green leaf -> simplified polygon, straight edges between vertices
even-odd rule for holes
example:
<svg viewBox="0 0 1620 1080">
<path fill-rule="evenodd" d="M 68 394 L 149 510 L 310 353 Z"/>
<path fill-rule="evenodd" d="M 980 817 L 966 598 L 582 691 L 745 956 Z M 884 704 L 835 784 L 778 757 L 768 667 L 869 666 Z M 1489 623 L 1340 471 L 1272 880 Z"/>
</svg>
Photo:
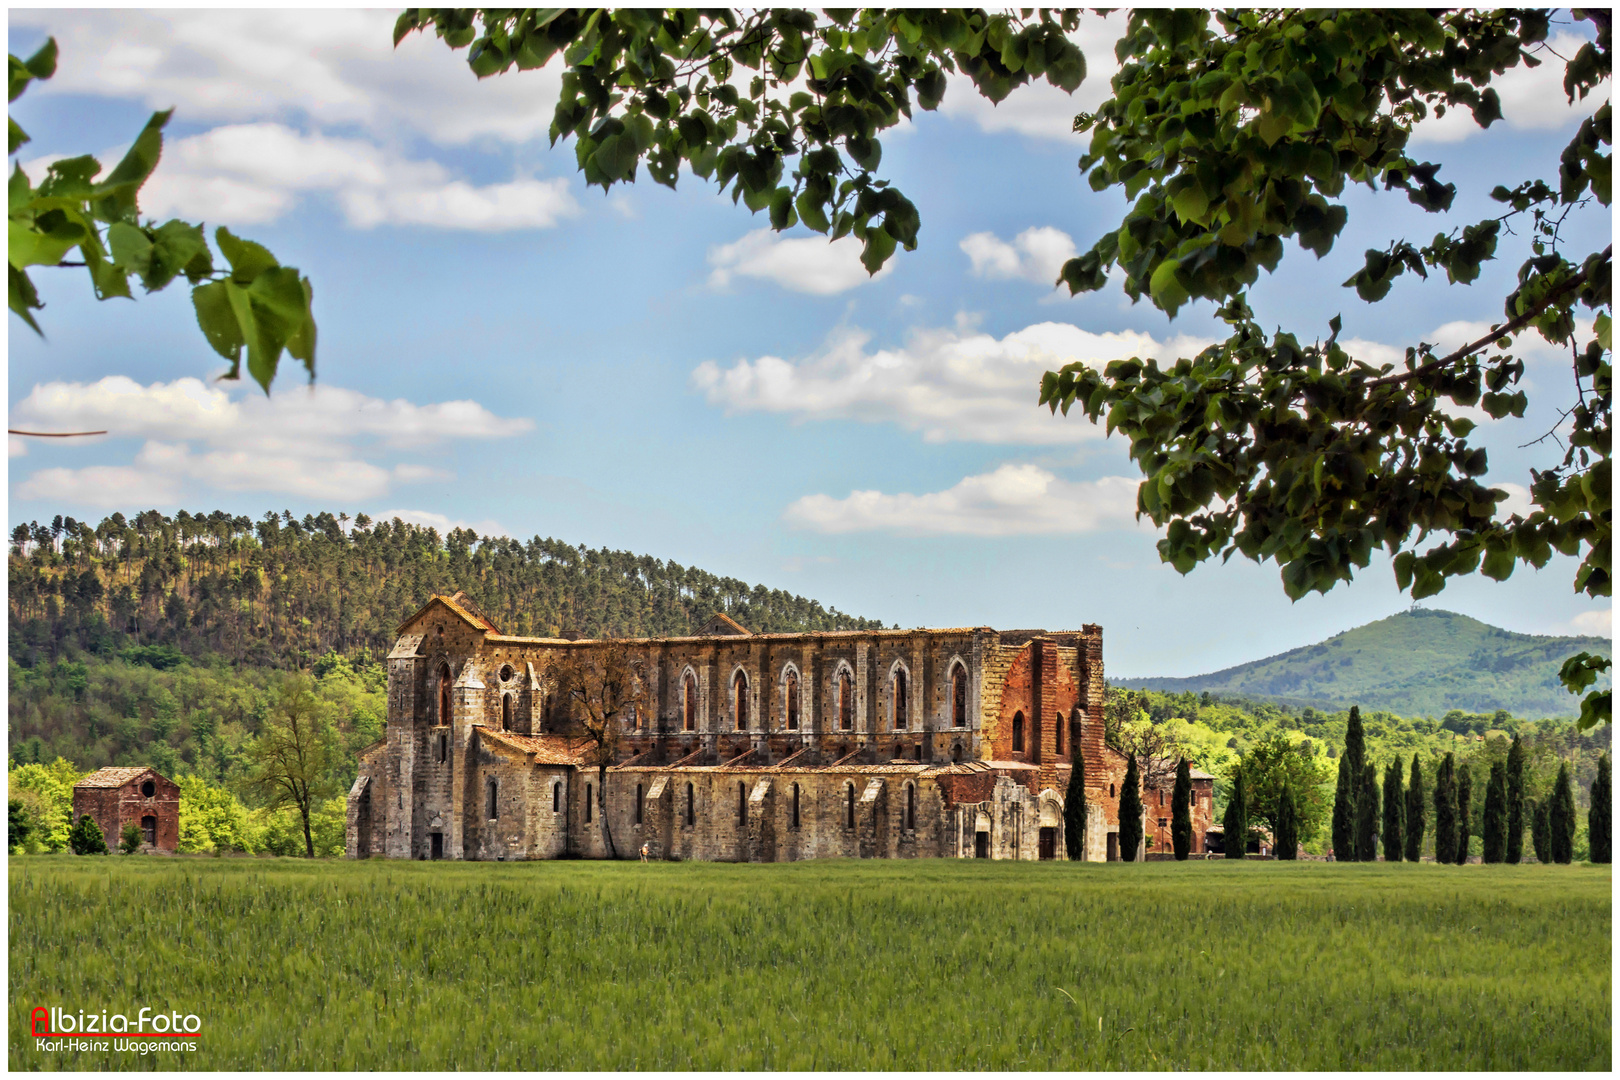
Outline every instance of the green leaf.
<svg viewBox="0 0 1620 1080">
<path fill-rule="evenodd" d="M 48 231 L 42 231 L 26 223 L 13 219 L 8 222 L 8 258 L 11 265 L 20 269 L 32 265 L 56 265 L 72 249 L 85 240 L 89 232 L 75 222 L 58 217 L 55 226 Z"/>
<path fill-rule="evenodd" d="M 38 308 L 42 306 L 30 280 L 25 273 L 16 267 L 8 265 L 8 304 L 11 310 L 18 315 L 39 335 L 43 336 L 42 331 L 30 313 L 30 308 Z"/>
<path fill-rule="evenodd" d="M 881 228 L 868 228 L 861 258 L 861 262 L 871 275 L 875 275 L 894 251 L 896 244 L 894 238 Z"/>
<path fill-rule="evenodd" d="M 251 241 L 239 239 L 226 228 L 222 226 L 216 229 L 215 239 L 220 250 L 232 267 L 232 280 L 239 285 L 248 285 L 264 272 L 280 266 L 274 256 L 263 246 Z"/>
<path fill-rule="evenodd" d="M 236 378 L 242 349 L 245 344 L 245 337 L 228 294 L 231 283 L 220 281 L 197 286 L 192 292 L 193 303 L 199 327 L 212 348 L 220 355 L 233 363 L 225 378 Z"/>
<path fill-rule="evenodd" d="M 1173 317 L 1181 305 L 1189 299 L 1189 292 L 1181 280 L 1179 264 L 1173 260 L 1165 260 L 1154 269 L 1149 282 L 1149 293 L 1155 305 Z"/>
<path fill-rule="evenodd" d="M 172 115 L 173 109 L 153 114 L 126 154 L 104 180 L 93 187 L 94 196 L 91 209 L 94 216 L 104 221 L 135 220 L 138 192 L 156 166 L 161 156 L 162 130 Z"/>
<path fill-rule="evenodd" d="M 111 225 L 108 230 L 108 244 L 114 265 L 124 270 L 133 272 L 144 277 L 150 267 L 153 250 L 153 243 L 143 230 L 127 223 L 119 222 Z"/>
</svg>

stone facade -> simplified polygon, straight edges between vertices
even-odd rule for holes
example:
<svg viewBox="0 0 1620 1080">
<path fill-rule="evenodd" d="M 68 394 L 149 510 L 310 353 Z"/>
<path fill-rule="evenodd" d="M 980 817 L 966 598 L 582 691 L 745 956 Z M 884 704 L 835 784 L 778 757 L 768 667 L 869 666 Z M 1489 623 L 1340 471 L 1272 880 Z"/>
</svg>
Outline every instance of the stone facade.
<svg viewBox="0 0 1620 1080">
<path fill-rule="evenodd" d="M 179 802 L 180 795 L 178 786 L 149 767 L 105 767 L 79 781 L 72 791 L 73 821 L 88 814 L 101 829 L 110 850 L 117 851 L 125 824 L 135 824 L 143 833 L 142 852 L 174 853 L 178 844 Z"/>
<path fill-rule="evenodd" d="M 548 672 L 572 650 L 604 649 L 606 641 L 509 637 L 460 593 L 434 599 L 402 625 L 388 662 L 388 720 L 385 738 L 363 751 L 348 802 L 349 857 L 496 859 L 637 857 L 739 861 L 785 861 L 822 857 L 915 857 L 1064 858 L 1062 806 L 1075 745 L 1085 747 L 1089 817 L 1087 859 L 1104 860 L 1117 825 L 1117 787 L 1125 762 L 1103 744 L 1102 630 L 999 632 L 988 628 L 753 634 L 721 614 L 697 636 L 626 642 L 644 663 L 652 710 L 624 717 L 619 756 L 605 769 L 585 763 L 594 744 L 549 688 Z M 606 781 L 606 823 L 596 797 Z M 1208 799 L 1197 834 L 1208 828 Z"/>
</svg>

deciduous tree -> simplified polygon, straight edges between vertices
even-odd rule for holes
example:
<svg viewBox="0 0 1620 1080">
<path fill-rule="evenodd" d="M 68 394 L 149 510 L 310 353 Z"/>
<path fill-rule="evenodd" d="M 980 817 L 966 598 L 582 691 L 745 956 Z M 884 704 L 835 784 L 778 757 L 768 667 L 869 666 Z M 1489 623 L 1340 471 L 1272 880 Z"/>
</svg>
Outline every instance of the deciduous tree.
<svg viewBox="0 0 1620 1080">
<path fill-rule="evenodd" d="M 256 803 L 270 810 L 291 806 L 296 810 L 302 827 L 306 857 L 316 857 L 310 819 L 316 803 L 336 794 L 332 767 L 337 748 L 333 731 L 306 675 L 287 675 L 280 688 L 278 698 L 258 737 L 250 745 L 247 755 L 252 767 L 242 786 Z"/>
<path fill-rule="evenodd" d="M 607 811 L 607 769 L 615 761 L 625 727 L 636 724 L 638 718 L 655 716 L 645 656 L 627 642 L 615 640 L 597 648 L 572 650 L 549 671 L 559 697 L 568 703 L 570 718 L 579 724 L 590 744 L 586 762 L 597 769 L 596 801 L 601 830 L 610 858 L 618 858 Z"/>
<path fill-rule="evenodd" d="M 1190 803 L 1192 790 L 1189 763 L 1183 756 L 1178 764 L 1172 798 L 1172 840 L 1174 856 L 1179 861 L 1187 860 L 1191 852 L 1193 833 Z"/>
<path fill-rule="evenodd" d="M 1295 821 L 1298 835 L 1308 841 L 1315 837 L 1331 811 L 1320 789 L 1329 779 L 1329 767 L 1310 753 L 1305 745 L 1293 743 L 1282 733 L 1274 733 L 1254 741 L 1241 760 L 1249 820 L 1269 828 L 1274 835 L 1278 826 L 1281 792 L 1285 786 L 1291 786 L 1295 794 Z"/>
</svg>

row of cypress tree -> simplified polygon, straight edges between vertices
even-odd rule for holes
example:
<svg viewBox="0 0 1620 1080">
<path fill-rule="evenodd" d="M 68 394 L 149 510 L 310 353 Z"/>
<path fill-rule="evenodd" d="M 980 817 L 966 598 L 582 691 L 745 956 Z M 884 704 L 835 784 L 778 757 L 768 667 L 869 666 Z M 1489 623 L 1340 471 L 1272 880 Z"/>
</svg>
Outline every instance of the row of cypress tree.
<svg viewBox="0 0 1620 1080">
<path fill-rule="evenodd" d="M 1384 861 L 1420 861 L 1427 821 L 1423 775 L 1419 757 L 1414 753 L 1408 781 L 1403 790 L 1401 764 L 1393 759 L 1385 769 L 1381 792 L 1375 781 L 1374 766 L 1365 761 L 1364 731 L 1357 706 L 1351 708 L 1332 821 L 1334 857 L 1342 861 L 1376 861 L 1380 818 Z M 1486 791 L 1482 822 L 1483 863 L 1521 862 L 1525 821 L 1524 749 L 1516 734 L 1506 761 L 1493 763 Z M 1438 767 L 1434 793 L 1436 862 L 1463 864 L 1469 858 L 1472 783 L 1466 762 L 1459 768 L 1449 752 Z M 1572 862 L 1576 814 L 1568 765 L 1561 763 L 1551 796 L 1532 805 L 1531 838 L 1538 862 Z M 1591 862 L 1611 863 L 1611 760 L 1604 754 L 1592 786 L 1588 825 Z M 1065 846 L 1070 860 L 1084 859 L 1086 812 L 1084 752 L 1077 746 L 1065 803 Z M 1120 853 L 1124 861 L 1133 861 L 1142 841 L 1142 808 L 1138 767 L 1133 756 L 1128 762 L 1119 805 Z M 1192 846 L 1190 766 L 1185 756 L 1178 764 L 1172 798 L 1172 842 L 1175 859 L 1187 860 Z M 1249 827 L 1249 810 L 1241 766 L 1235 774 L 1223 822 L 1228 858 L 1244 858 Z M 1279 802 L 1274 839 L 1276 858 L 1287 861 L 1297 858 L 1299 807 L 1290 785 L 1285 783 Z"/>
</svg>

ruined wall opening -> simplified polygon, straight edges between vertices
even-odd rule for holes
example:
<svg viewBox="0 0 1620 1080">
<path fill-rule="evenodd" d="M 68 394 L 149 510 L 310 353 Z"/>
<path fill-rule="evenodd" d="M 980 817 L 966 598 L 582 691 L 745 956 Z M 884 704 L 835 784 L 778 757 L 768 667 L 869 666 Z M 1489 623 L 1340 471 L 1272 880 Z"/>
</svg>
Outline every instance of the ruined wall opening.
<svg viewBox="0 0 1620 1080">
<path fill-rule="evenodd" d="M 440 733 L 437 738 L 436 757 L 438 763 L 445 763 L 448 759 L 448 734 Z"/>
<path fill-rule="evenodd" d="M 792 786 L 791 815 L 791 824 L 794 829 L 800 827 L 800 787 L 795 782 Z"/>
<path fill-rule="evenodd" d="M 512 731 L 512 704 L 513 700 L 511 694 L 507 694 L 502 696 L 501 727 L 502 731 Z"/>
<path fill-rule="evenodd" d="M 838 678 L 838 705 L 840 730 L 848 731 L 853 729 L 854 709 L 854 698 L 852 681 L 849 672 L 845 670 L 840 672 Z"/>
<path fill-rule="evenodd" d="M 634 824 L 639 825 L 643 825 L 643 785 L 639 783 L 635 785 L 635 811 Z"/>
<path fill-rule="evenodd" d="M 914 831 L 916 827 L 916 789 L 914 784 L 906 784 L 906 800 L 904 822 L 904 828 L 909 831 Z"/>
<path fill-rule="evenodd" d="M 737 808 L 739 825 L 746 825 L 747 819 L 747 786 L 745 781 L 739 781 L 738 786 L 738 801 Z"/>
<path fill-rule="evenodd" d="M 953 763 L 960 763 L 962 759 L 962 748 L 960 743 L 953 744 L 951 757 Z"/>
<path fill-rule="evenodd" d="M 892 695 L 894 718 L 894 728 L 897 732 L 906 730 L 908 722 L 907 677 L 904 668 L 899 668 L 894 671 L 891 691 Z"/>
<path fill-rule="evenodd" d="M 146 780 L 141 785 L 140 790 L 143 797 L 149 799 L 154 797 L 156 789 L 155 784 L 152 780 Z"/>
<path fill-rule="evenodd" d="M 686 786 L 686 826 L 692 826 L 695 824 L 695 798 L 694 785 L 689 782 Z"/>
<path fill-rule="evenodd" d="M 1024 753 L 1024 735 L 1025 719 L 1022 711 L 1017 711 L 1014 716 L 1012 726 L 1012 753 Z"/>
<path fill-rule="evenodd" d="M 855 803 L 856 795 L 853 783 L 846 783 L 846 828 L 852 830 L 855 826 Z"/>
<path fill-rule="evenodd" d="M 554 813 L 559 813 L 562 808 L 562 786 L 560 782 L 553 783 L 552 799 L 553 805 L 552 809 Z"/>
<path fill-rule="evenodd" d="M 593 785 L 588 782 L 585 786 L 585 796 L 584 819 L 586 823 L 590 823 L 593 819 L 593 811 L 594 807 L 593 794 Z"/>
<path fill-rule="evenodd" d="M 438 678 L 439 686 L 437 723 L 442 726 L 446 726 L 450 724 L 452 714 L 451 693 L 451 672 L 448 664 L 441 664 Z"/>
<path fill-rule="evenodd" d="M 486 818 L 491 821 L 498 820 L 498 782 L 492 778 L 486 782 Z"/>
<path fill-rule="evenodd" d="M 684 731 L 694 731 L 696 727 L 697 703 L 697 691 L 695 677 L 688 671 L 683 680 L 682 714 Z"/>
<path fill-rule="evenodd" d="M 748 682 L 745 673 L 738 671 L 733 679 L 734 709 L 734 715 L 737 732 L 748 731 L 749 719 Z"/>
<path fill-rule="evenodd" d="M 155 845 L 157 836 L 156 832 L 157 826 L 157 818 L 152 815 L 146 815 L 141 818 L 140 826 L 143 842 L 150 845 Z"/>
<path fill-rule="evenodd" d="M 967 727 L 967 673 L 965 667 L 959 662 L 953 666 L 951 673 L 952 727 Z"/>
<path fill-rule="evenodd" d="M 799 680 L 796 672 L 789 671 L 787 678 L 785 689 L 786 700 L 785 704 L 786 718 L 786 726 L 788 730 L 799 730 Z"/>
</svg>

